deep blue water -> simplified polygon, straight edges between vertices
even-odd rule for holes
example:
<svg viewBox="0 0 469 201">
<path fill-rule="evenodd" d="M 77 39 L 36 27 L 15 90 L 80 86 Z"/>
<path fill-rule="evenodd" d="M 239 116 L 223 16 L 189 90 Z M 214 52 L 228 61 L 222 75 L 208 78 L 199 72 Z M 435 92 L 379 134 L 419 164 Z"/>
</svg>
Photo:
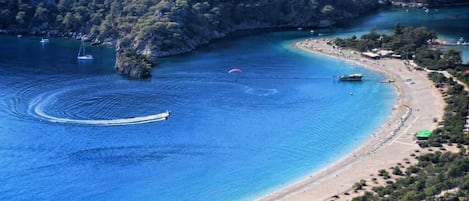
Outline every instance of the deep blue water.
<svg viewBox="0 0 469 201">
<path fill-rule="evenodd" d="M 377 83 L 385 78 L 378 74 L 344 62 L 307 54 L 291 47 L 293 41 L 310 36 L 309 32 L 292 31 L 263 33 L 221 40 L 189 54 L 162 59 L 160 64 L 153 72 L 154 78 L 144 81 L 126 79 L 113 73 L 114 51 L 108 48 L 87 48 L 96 57 L 93 62 L 80 63 L 75 60 L 80 42 L 74 40 L 54 39 L 49 44 L 41 45 L 38 38 L 0 37 L 0 168 L 0 200 L 243 200 L 247 200 L 279 187 L 336 160 L 363 142 L 389 116 L 395 95 L 391 86 Z M 148 116 L 171 109 L 173 115 L 166 121 L 116 126 L 101 126 L 81 124 L 53 123 L 54 118 L 87 119 L 113 119 Z M 395 10 L 378 13 L 347 27 L 334 30 L 316 30 L 328 36 L 358 33 L 369 30 L 369 26 L 383 27 L 404 12 Z M 367 79 L 360 83 L 337 82 L 331 76 L 343 73 L 359 72 L 365 75 Z M 227 73 L 234 66 L 243 69 L 242 73 Z"/>
</svg>

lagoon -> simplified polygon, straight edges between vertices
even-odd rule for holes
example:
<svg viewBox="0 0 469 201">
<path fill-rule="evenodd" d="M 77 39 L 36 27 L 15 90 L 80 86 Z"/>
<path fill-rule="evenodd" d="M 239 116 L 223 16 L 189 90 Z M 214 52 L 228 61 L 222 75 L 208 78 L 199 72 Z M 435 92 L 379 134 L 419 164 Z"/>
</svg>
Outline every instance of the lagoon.
<svg viewBox="0 0 469 201">
<path fill-rule="evenodd" d="M 201 48 L 192 53 L 163 59 L 154 71 L 152 79 L 143 81 L 126 79 L 113 73 L 114 51 L 106 48 L 87 48 L 95 58 L 92 62 L 80 63 L 75 60 L 80 41 L 55 39 L 43 46 L 37 38 L 0 37 L 0 120 L 0 160 L 0 177 L 4 185 L 0 186 L 0 200 L 249 200 L 295 180 L 336 160 L 352 150 L 370 136 L 386 119 L 395 100 L 395 92 L 391 86 L 377 83 L 385 78 L 379 74 L 345 62 L 308 54 L 294 48 L 292 42 L 309 37 L 334 37 L 365 32 L 375 25 L 379 30 L 388 30 L 406 11 L 395 9 L 378 13 L 334 29 L 316 30 L 322 36 L 311 36 L 310 32 L 290 31 L 261 33 L 227 38 Z M 169 110 L 173 113 L 167 121 L 117 126 L 55 123 L 37 113 L 38 107 L 43 113 L 53 117 L 73 119 L 113 119 L 146 116 Z M 363 83 L 347 83 L 335 81 L 334 74 L 357 72 L 366 75 Z M 434 17 L 415 10 L 421 21 L 413 20 L 412 24 L 433 25 Z M 445 16 L 464 15 L 464 9 L 439 9 Z M 452 38 L 469 32 L 444 33 L 443 37 Z M 228 70 L 235 67 L 242 68 L 243 73 L 229 74 Z M 461 21 L 454 21 L 455 26 L 469 18 L 463 16 Z"/>
</svg>

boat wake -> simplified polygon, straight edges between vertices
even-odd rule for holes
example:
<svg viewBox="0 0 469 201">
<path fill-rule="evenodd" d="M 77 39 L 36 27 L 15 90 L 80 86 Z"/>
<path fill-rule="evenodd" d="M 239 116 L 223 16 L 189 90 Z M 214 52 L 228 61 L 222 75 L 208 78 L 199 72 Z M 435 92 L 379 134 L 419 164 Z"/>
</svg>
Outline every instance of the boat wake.
<svg viewBox="0 0 469 201">
<path fill-rule="evenodd" d="M 278 93 L 279 91 L 277 89 L 261 88 L 257 88 L 245 87 L 244 90 L 244 92 L 251 95 L 260 96 L 270 96 Z"/>
<path fill-rule="evenodd" d="M 47 121 L 55 123 L 85 124 L 89 125 L 110 126 L 117 126 L 148 123 L 159 121 L 167 120 L 170 115 L 170 111 L 163 112 L 149 115 L 132 117 L 125 118 L 105 119 L 84 119 L 65 117 L 60 117 L 49 114 L 45 112 L 47 107 L 55 104 L 58 100 L 57 96 L 64 91 L 54 92 L 44 93 L 32 99 L 29 105 L 28 109 L 28 113 L 37 118 Z"/>
<path fill-rule="evenodd" d="M 96 120 L 88 119 L 90 120 L 80 119 L 73 119 L 56 117 L 49 115 L 45 113 L 37 106 L 34 111 L 36 115 L 40 116 L 43 119 L 51 122 L 58 123 L 62 123 L 85 124 L 93 125 L 112 126 L 127 125 L 136 124 L 140 124 L 153 122 L 166 120 L 169 116 L 171 112 L 167 111 L 162 113 L 152 115 L 136 117 L 105 120 L 99 120 L 101 119 Z"/>
</svg>

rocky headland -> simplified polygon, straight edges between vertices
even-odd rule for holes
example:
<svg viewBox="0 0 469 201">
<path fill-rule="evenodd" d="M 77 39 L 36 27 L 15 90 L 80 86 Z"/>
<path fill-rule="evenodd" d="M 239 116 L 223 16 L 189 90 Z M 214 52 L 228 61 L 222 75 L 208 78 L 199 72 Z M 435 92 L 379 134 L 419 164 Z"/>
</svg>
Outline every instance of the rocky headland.
<svg viewBox="0 0 469 201">
<path fill-rule="evenodd" d="M 116 61 L 115 68 L 119 74 L 136 78 L 147 78 L 151 76 L 151 68 L 158 57 L 174 55 L 191 51 L 198 47 L 215 39 L 224 37 L 228 34 L 240 30 L 295 27 L 312 28 L 332 26 L 341 21 L 351 19 L 379 9 L 384 4 L 378 0 L 358 0 L 354 1 L 328 0 L 244 0 L 240 1 L 218 0 L 125 0 L 121 1 L 113 0 L 101 2 L 95 1 L 87 3 L 78 0 L 40 1 L 33 0 L 19 5 L 13 2 L 0 5 L 0 30 L 11 33 L 68 36 L 83 35 L 95 44 L 111 44 L 116 46 Z"/>
</svg>

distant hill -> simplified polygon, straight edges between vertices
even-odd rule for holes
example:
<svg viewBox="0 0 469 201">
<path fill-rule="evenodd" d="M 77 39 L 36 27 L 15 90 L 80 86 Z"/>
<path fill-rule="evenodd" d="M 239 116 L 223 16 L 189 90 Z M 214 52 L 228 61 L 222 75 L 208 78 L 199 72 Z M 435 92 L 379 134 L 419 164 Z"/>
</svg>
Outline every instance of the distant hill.
<svg viewBox="0 0 469 201">
<path fill-rule="evenodd" d="M 127 49 L 124 56 L 133 54 L 142 55 L 134 58 L 143 58 L 147 60 L 161 56 L 171 55 L 190 51 L 197 47 L 210 41 L 215 38 L 220 38 L 233 31 L 247 29 L 279 27 L 321 27 L 330 26 L 341 20 L 355 17 L 378 8 L 379 4 L 378 0 L 232 0 L 88 0 L 46 0 L 42 1 L 34 0 L 24 1 L 0 0 L 0 27 L 4 32 L 59 35 L 75 36 L 76 33 L 84 33 L 96 42 L 116 42 L 117 49 Z M 117 60 L 116 67 L 120 72 L 136 77 L 141 77 L 140 70 L 135 71 L 136 65 L 144 71 L 149 67 L 148 62 L 141 66 L 139 60 L 133 63 L 126 59 L 128 66 L 123 66 Z M 133 68 L 133 75 L 129 69 L 124 72 L 124 68 Z M 147 70 L 144 75 L 149 75 Z"/>
</svg>

